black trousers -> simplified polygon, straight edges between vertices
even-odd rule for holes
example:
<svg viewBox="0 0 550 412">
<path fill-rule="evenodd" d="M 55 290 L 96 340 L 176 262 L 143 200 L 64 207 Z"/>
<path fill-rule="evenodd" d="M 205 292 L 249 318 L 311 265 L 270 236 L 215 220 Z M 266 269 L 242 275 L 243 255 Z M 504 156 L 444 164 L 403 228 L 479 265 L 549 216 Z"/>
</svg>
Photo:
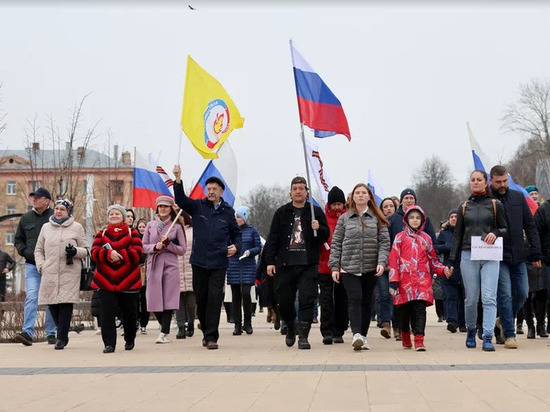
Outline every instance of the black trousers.
<svg viewBox="0 0 550 412">
<path fill-rule="evenodd" d="M 343 272 L 340 277 L 340 279 L 344 286 L 347 295 L 348 303 L 348 310 L 350 325 L 353 334 L 359 333 L 363 336 L 367 336 L 371 318 L 372 300 L 373 292 L 377 279 L 374 272 L 363 273 L 359 276 Z"/>
<path fill-rule="evenodd" d="M 463 327 L 465 326 L 464 303 L 464 292 L 463 285 L 457 282 L 451 281 L 443 277 L 441 282 L 444 295 L 444 312 L 447 322 Z"/>
<path fill-rule="evenodd" d="M 444 306 L 444 300 L 440 299 L 434 299 L 434 302 L 436 313 L 437 316 L 443 318 L 445 317 Z"/>
<path fill-rule="evenodd" d="M 193 291 L 188 291 L 186 292 L 180 292 L 180 299 L 179 308 L 176 312 L 176 320 L 179 327 L 183 327 L 186 321 L 189 327 L 194 328 L 194 321 L 196 317 L 196 302 L 195 295 Z"/>
<path fill-rule="evenodd" d="M 161 326 L 161 333 L 168 334 L 170 333 L 170 326 L 172 318 L 173 310 L 165 310 L 161 312 L 154 312 L 154 314 Z"/>
<path fill-rule="evenodd" d="M 223 296 L 226 272 L 226 268 L 208 269 L 194 265 L 192 265 L 193 277 L 193 285 L 197 306 L 197 314 L 203 334 L 203 340 L 217 342 L 219 337 L 219 326 L 221 309 L 223 301 Z"/>
<path fill-rule="evenodd" d="M 4 273 L 0 274 L 0 302 L 5 302 L 6 300 L 6 284 L 7 282 L 6 278 L 6 274 L 2 274 Z"/>
<path fill-rule="evenodd" d="M 138 303 L 138 313 L 139 325 L 144 328 L 148 325 L 150 314 L 147 310 L 146 290 L 146 286 L 142 286 L 140 289 Z"/>
<path fill-rule="evenodd" d="M 57 339 L 63 341 L 64 343 L 68 342 L 68 336 L 73 310 L 73 303 L 62 303 L 58 304 L 48 305 L 51 314 L 56 326 L 57 330 Z"/>
<path fill-rule="evenodd" d="M 116 344 L 117 336 L 116 334 L 115 319 L 117 311 L 119 309 L 124 320 L 123 324 L 124 332 L 124 340 L 129 343 L 133 343 L 136 335 L 137 307 L 137 300 L 139 296 L 139 292 L 115 292 L 99 289 L 102 327 L 102 338 L 105 346 L 112 346 L 116 349 Z"/>
<path fill-rule="evenodd" d="M 320 331 L 323 337 L 327 337 L 342 336 L 348 327 L 349 318 L 348 315 L 348 304 L 347 295 L 343 284 L 334 282 L 332 278 L 331 274 L 319 274 L 318 280 L 320 291 L 319 301 L 321 310 Z"/>
<path fill-rule="evenodd" d="M 397 306 L 398 313 L 401 331 L 406 333 L 410 331 L 412 325 L 412 331 L 414 336 L 421 335 L 425 335 L 426 315 L 426 301 L 422 300 L 414 300 Z"/>
<path fill-rule="evenodd" d="M 231 285 L 232 299 L 232 312 L 235 326 L 242 326 L 243 307 L 244 309 L 244 326 L 250 326 L 251 324 L 252 311 L 251 296 L 250 294 L 252 285 L 239 285 Z"/>
<path fill-rule="evenodd" d="M 536 292 L 530 292 L 526 301 L 523 306 L 523 311 L 526 322 L 528 326 L 534 326 L 533 315 L 536 319 L 538 327 L 544 327 L 545 325 L 546 312 L 547 290 L 541 290 Z"/>
<path fill-rule="evenodd" d="M 315 298 L 317 297 L 318 283 L 318 269 L 316 264 L 310 265 L 290 266 L 278 268 L 276 274 L 276 287 L 278 296 L 281 319 L 287 323 L 296 320 L 296 311 L 295 307 L 296 293 L 298 290 L 298 319 L 302 322 L 312 323 Z"/>
</svg>

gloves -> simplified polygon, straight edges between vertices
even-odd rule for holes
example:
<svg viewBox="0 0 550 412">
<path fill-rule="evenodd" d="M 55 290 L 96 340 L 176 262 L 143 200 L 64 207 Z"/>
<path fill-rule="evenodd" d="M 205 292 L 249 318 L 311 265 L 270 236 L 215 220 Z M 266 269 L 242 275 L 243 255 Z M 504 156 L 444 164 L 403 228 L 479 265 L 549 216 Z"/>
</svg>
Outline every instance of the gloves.
<svg viewBox="0 0 550 412">
<path fill-rule="evenodd" d="M 73 257 L 76 255 L 77 251 L 75 247 L 71 244 L 69 243 L 66 247 L 65 249 L 66 253 L 66 264 L 68 265 L 72 265 L 73 263 Z"/>
</svg>

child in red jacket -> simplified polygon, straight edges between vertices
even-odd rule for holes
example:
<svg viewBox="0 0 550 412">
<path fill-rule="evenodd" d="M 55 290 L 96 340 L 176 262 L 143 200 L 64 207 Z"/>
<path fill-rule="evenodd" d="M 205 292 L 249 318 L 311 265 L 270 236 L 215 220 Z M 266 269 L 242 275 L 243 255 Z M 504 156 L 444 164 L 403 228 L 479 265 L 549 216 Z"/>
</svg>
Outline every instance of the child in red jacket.
<svg viewBox="0 0 550 412">
<path fill-rule="evenodd" d="M 389 271 L 390 292 L 397 307 L 399 322 L 401 329 L 402 342 L 403 348 L 408 349 L 412 348 L 411 337 L 411 324 L 413 329 L 415 347 L 416 351 L 425 351 L 424 341 L 426 318 L 426 307 L 433 304 L 432 278 L 431 274 L 450 276 L 450 270 L 439 262 L 430 236 L 423 231 L 426 219 L 423 210 L 417 206 L 411 206 L 404 215 L 404 230 L 396 236 L 389 258 L 390 273 Z"/>
</svg>

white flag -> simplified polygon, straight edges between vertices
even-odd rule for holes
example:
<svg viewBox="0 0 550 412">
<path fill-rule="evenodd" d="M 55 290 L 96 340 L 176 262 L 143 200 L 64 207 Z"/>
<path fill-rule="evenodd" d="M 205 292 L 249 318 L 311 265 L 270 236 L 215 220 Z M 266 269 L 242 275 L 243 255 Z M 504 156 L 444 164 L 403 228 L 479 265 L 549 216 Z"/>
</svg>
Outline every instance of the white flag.
<svg viewBox="0 0 550 412">
<path fill-rule="evenodd" d="M 306 140 L 306 148 L 308 156 L 308 160 L 310 165 L 312 175 L 316 182 L 319 190 L 323 199 L 323 203 L 322 208 L 328 201 L 328 194 L 332 186 L 325 170 L 323 162 L 319 153 L 317 145 L 315 145 Z"/>
</svg>

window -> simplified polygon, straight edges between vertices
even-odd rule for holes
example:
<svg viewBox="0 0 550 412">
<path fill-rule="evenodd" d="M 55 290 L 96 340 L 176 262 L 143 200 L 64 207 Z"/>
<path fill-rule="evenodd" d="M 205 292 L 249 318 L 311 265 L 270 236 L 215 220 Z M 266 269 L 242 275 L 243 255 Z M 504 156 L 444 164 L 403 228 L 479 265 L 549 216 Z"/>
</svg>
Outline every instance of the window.
<svg viewBox="0 0 550 412">
<path fill-rule="evenodd" d="M 30 184 L 31 193 L 36 191 L 37 189 L 41 187 L 41 181 L 31 181 Z"/>
<path fill-rule="evenodd" d="M 88 184 L 87 180 L 84 180 L 83 183 L 83 192 L 82 192 L 83 194 L 87 194 L 87 182 Z"/>
<path fill-rule="evenodd" d="M 13 231 L 7 231 L 6 234 L 6 245 L 12 245 L 14 244 L 15 232 Z"/>
<path fill-rule="evenodd" d="M 7 184 L 6 189 L 7 187 L 7 195 L 16 195 L 16 181 L 8 181 Z"/>
<path fill-rule="evenodd" d="M 113 195 L 117 196 L 118 195 L 122 195 L 123 193 L 123 181 L 117 180 L 113 181 L 112 180 Z"/>
<path fill-rule="evenodd" d="M 15 214 L 16 212 L 16 206 L 14 205 L 7 205 L 6 208 L 6 214 L 8 215 Z"/>
</svg>

